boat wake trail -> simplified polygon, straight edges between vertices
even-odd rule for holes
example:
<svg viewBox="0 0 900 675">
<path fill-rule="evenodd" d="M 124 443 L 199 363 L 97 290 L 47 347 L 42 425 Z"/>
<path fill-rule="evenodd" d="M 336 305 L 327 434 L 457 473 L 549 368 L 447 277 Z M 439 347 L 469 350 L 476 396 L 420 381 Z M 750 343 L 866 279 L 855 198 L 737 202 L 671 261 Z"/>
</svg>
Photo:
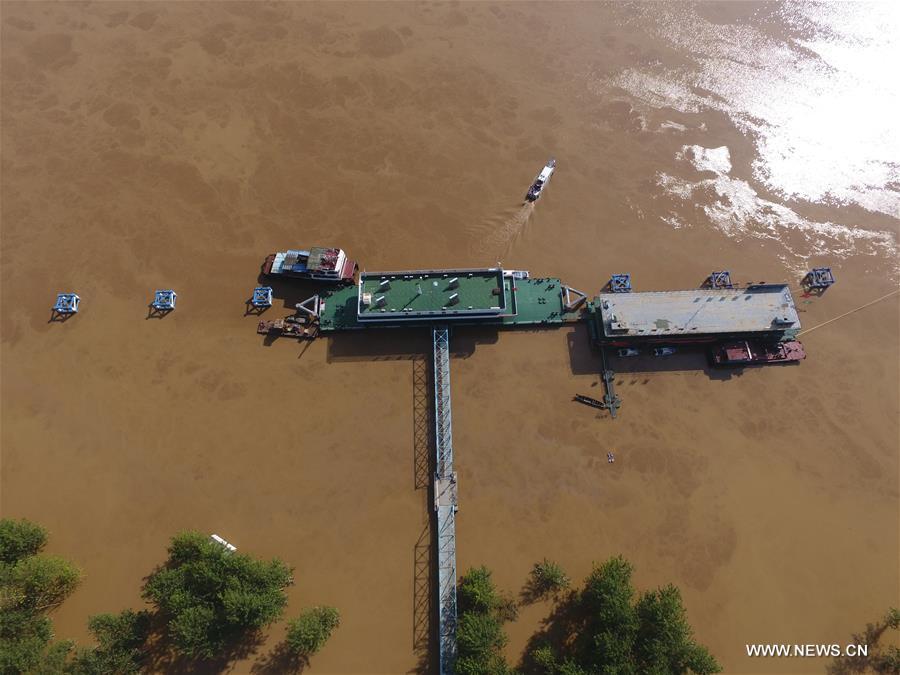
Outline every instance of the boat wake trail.
<svg viewBox="0 0 900 675">
<path fill-rule="evenodd" d="M 472 228 L 470 234 L 470 253 L 475 259 L 488 261 L 492 265 L 508 256 L 516 244 L 524 235 L 529 221 L 534 211 L 534 203 L 530 202 L 517 207 L 508 209 Z"/>
</svg>

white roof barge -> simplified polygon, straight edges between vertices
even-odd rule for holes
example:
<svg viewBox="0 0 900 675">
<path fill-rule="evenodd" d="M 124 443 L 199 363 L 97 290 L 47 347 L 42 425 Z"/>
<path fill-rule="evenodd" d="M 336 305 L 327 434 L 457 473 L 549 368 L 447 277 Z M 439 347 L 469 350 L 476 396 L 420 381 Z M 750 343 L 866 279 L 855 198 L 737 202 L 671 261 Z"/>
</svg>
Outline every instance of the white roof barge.
<svg viewBox="0 0 900 675">
<path fill-rule="evenodd" d="M 701 289 L 677 291 L 615 293 L 603 293 L 597 296 L 592 304 L 593 322 L 592 331 L 599 342 L 610 344 L 625 344 L 637 342 L 704 342 L 736 336 L 768 337 L 776 340 L 793 338 L 800 329 L 799 317 L 789 287 L 784 284 L 759 284 L 742 288 Z"/>
</svg>

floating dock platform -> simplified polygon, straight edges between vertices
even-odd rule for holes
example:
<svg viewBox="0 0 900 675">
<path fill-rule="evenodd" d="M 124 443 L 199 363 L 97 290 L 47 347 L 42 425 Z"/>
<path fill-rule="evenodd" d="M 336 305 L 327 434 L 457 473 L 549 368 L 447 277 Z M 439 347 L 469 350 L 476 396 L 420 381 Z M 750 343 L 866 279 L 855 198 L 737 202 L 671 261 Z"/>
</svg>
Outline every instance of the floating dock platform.
<svg viewBox="0 0 900 675">
<path fill-rule="evenodd" d="M 585 298 L 584 294 L 566 286 L 557 278 L 530 278 L 527 272 L 504 270 L 500 268 L 478 268 L 474 269 L 425 270 L 361 273 L 358 285 L 329 292 L 320 297 L 318 306 L 319 328 L 323 333 L 372 327 L 397 327 L 407 325 L 428 325 L 438 322 L 456 325 L 491 324 L 505 327 L 555 325 L 578 321 L 581 317 L 579 309 Z"/>
<path fill-rule="evenodd" d="M 800 328 L 799 317 L 789 287 L 784 284 L 760 284 L 739 288 L 703 288 L 694 290 L 628 293 L 601 293 L 589 304 L 586 317 L 592 338 L 598 345 L 625 346 L 641 343 L 697 343 L 746 338 L 755 338 L 773 341 L 794 339 Z"/>
</svg>

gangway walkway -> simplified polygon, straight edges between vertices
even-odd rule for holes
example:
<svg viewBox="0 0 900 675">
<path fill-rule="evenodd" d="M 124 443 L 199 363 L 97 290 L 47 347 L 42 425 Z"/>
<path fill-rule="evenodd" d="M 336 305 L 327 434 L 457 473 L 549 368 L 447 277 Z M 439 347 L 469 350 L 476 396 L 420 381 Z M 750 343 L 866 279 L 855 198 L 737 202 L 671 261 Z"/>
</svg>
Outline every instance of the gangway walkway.
<svg viewBox="0 0 900 675">
<path fill-rule="evenodd" d="M 455 514 L 457 510 L 457 489 L 456 474 L 453 469 L 451 410 L 449 330 L 447 326 L 435 326 L 433 332 L 436 454 L 434 488 L 434 500 L 437 524 L 438 601 L 439 671 L 442 675 L 452 675 L 457 652 L 456 631 L 457 613 L 455 534 Z"/>
</svg>

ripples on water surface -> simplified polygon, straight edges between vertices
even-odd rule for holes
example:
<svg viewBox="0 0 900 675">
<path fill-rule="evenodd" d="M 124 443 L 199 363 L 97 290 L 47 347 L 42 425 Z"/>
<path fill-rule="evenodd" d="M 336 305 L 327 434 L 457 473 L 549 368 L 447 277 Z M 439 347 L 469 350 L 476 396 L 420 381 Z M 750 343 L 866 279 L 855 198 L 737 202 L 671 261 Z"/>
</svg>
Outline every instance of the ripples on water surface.
<svg viewBox="0 0 900 675">
<path fill-rule="evenodd" d="M 501 262 L 511 254 L 515 246 L 524 236 L 537 203 L 525 203 L 519 206 L 504 208 L 484 220 L 469 227 L 469 241 L 474 243 L 469 252 L 473 259 L 480 264 L 493 264 L 497 262 Z"/>
</svg>

